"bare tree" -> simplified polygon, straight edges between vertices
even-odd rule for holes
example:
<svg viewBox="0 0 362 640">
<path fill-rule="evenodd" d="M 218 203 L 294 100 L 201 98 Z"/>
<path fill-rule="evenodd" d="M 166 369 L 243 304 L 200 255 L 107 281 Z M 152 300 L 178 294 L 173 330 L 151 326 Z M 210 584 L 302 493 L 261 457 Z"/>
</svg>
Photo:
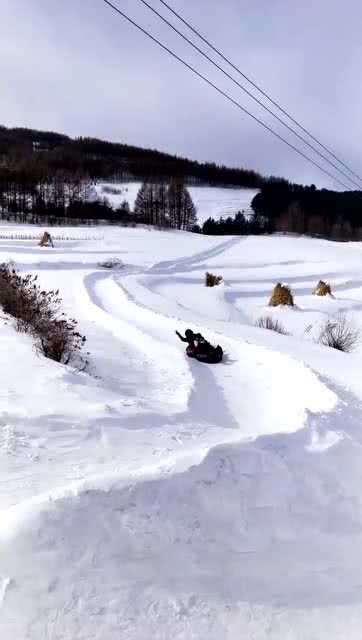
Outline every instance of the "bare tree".
<svg viewBox="0 0 362 640">
<path fill-rule="evenodd" d="M 174 228 L 186 230 L 191 230 L 197 221 L 196 208 L 193 202 L 190 194 L 184 183 L 179 180 L 171 182 L 168 191 L 168 206 L 171 226 Z"/>
</svg>

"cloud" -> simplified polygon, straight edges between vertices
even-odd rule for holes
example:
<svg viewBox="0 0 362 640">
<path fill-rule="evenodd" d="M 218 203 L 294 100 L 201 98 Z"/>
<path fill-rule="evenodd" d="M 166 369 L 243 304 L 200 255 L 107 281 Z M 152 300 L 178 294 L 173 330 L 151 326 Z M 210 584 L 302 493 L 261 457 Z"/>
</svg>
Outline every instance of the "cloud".
<svg viewBox="0 0 362 640">
<path fill-rule="evenodd" d="M 2 0 L 2 36 L 0 40 L 0 72 L 2 80 L 2 96 L 0 104 L 0 123 L 51 129 L 75 135 L 89 135 L 157 148 L 198 159 L 254 168 L 265 174 L 283 175 L 294 180 L 328 186 L 334 183 L 266 132 L 109 9 L 102 1 L 68 0 L 52 3 L 47 0 Z M 358 171 L 362 173 L 359 145 L 362 134 L 360 111 L 362 89 L 358 80 L 362 57 L 362 45 L 359 31 L 362 17 L 362 5 L 356 0 L 343 3 L 264 0 L 241 4 L 239 0 L 169 0 L 170 4 L 177 10 L 319 138 Z M 278 123 L 190 48 L 136 0 L 113 0 L 119 7 L 144 26 L 259 117 L 291 139 Z M 172 21 L 176 22 L 158 0 L 148 1 Z"/>
</svg>

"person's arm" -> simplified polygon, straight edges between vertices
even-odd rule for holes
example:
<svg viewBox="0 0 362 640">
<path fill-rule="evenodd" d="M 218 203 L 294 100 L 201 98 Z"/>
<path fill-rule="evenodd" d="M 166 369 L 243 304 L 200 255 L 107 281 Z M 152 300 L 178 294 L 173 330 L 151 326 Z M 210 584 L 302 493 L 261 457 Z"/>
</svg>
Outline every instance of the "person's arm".
<svg viewBox="0 0 362 640">
<path fill-rule="evenodd" d="M 187 338 L 183 337 L 176 329 L 176 334 L 182 342 L 188 342 Z"/>
</svg>

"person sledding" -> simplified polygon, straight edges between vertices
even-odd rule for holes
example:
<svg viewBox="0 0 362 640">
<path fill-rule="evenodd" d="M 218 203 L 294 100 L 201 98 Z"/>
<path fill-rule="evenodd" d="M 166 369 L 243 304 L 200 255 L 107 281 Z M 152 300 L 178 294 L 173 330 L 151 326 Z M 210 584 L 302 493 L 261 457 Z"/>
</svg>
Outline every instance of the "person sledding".
<svg viewBox="0 0 362 640">
<path fill-rule="evenodd" d="M 186 352 L 187 356 L 195 358 L 201 362 L 216 363 L 222 361 L 223 352 L 222 348 L 218 345 L 214 347 L 208 342 L 205 339 L 200 333 L 195 333 L 190 329 L 185 330 L 185 336 L 182 336 L 176 329 L 176 334 L 182 342 L 187 343 Z"/>
<path fill-rule="evenodd" d="M 176 334 L 182 342 L 187 343 L 186 352 L 189 357 L 194 357 L 196 353 L 196 341 L 203 338 L 200 333 L 195 334 L 190 328 L 185 331 L 185 336 L 182 336 L 176 329 Z"/>
</svg>

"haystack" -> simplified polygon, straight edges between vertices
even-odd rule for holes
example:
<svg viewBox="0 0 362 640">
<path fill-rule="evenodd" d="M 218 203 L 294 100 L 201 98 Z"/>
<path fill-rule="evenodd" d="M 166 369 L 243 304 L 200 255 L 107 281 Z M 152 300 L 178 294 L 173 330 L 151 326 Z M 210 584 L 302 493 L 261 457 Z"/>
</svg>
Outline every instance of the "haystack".
<svg viewBox="0 0 362 640">
<path fill-rule="evenodd" d="M 45 231 L 42 236 L 39 243 L 39 246 L 43 247 L 47 247 L 49 246 L 54 247 L 54 245 L 51 236 L 49 232 Z"/>
<path fill-rule="evenodd" d="M 223 279 L 222 276 L 213 274 L 209 272 L 206 272 L 205 277 L 205 286 L 208 287 L 212 287 L 217 286 L 221 283 Z"/>
<path fill-rule="evenodd" d="M 317 285 L 313 291 L 313 295 L 322 296 L 328 296 L 326 295 L 332 296 L 331 288 L 330 284 L 322 280 L 320 280 Z"/>
<path fill-rule="evenodd" d="M 278 283 L 274 288 L 269 302 L 269 306 L 294 306 L 294 302 L 292 293 L 290 288 L 285 284 Z"/>
</svg>

